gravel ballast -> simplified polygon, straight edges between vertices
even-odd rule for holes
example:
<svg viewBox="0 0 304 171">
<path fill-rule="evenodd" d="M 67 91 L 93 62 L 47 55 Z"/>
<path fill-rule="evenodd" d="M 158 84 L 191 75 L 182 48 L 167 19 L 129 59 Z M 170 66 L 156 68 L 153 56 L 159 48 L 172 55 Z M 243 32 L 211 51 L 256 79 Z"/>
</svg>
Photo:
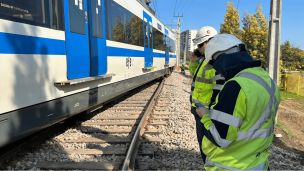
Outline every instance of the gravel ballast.
<svg viewBox="0 0 304 171">
<path fill-rule="evenodd" d="M 204 170 L 203 161 L 201 157 L 199 147 L 196 136 L 195 120 L 190 111 L 189 97 L 192 78 L 189 73 L 185 76 L 177 72 L 173 72 L 171 76 L 166 79 L 164 89 L 170 89 L 170 105 L 166 108 L 172 113 L 167 125 L 155 126 L 150 126 L 150 128 L 157 128 L 163 130 L 163 134 L 157 136 L 163 140 L 163 142 L 159 144 L 155 143 L 143 143 L 141 148 L 156 148 L 155 156 L 139 156 L 138 158 L 139 162 L 149 164 L 149 169 L 156 170 Z M 107 144 L 93 144 L 87 145 L 86 143 L 72 144 L 62 142 L 67 139 L 76 139 L 90 137 L 90 135 L 82 133 L 76 126 L 63 133 L 45 142 L 39 149 L 34 152 L 26 154 L 18 163 L 15 167 L 8 166 L 6 170 L 22 170 L 38 162 L 45 161 L 54 161 L 65 162 L 69 161 L 80 162 L 118 162 L 123 161 L 124 156 L 104 156 L 96 155 L 92 156 L 86 155 L 70 155 L 64 154 L 64 149 L 74 149 L 95 148 L 99 149 L 125 147 L 127 148 L 125 144 L 117 144 L 113 145 Z M 269 157 L 271 170 L 304 170 L 304 166 L 300 165 L 299 161 L 303 159 L 298 155 L 292 152 L 271 145 L 270 150 L 271 153 Z M 107 136 L 107 135 L 95 133 L 97 134 L 93 136 Z M 115 127 L 116 128 L 129 128 L 123 126 Z M 32 170 L 39 170 L 41 169 L 33 167 Z M 103 128 L 101 125 L 99 128 Z"/>
<path fill-rule="evenodd" d="M 164 132 L 159 137 L 164 141 L 159 145 L 153 145 L 159 148 L 154 159 L 149 168 L 157 170 L 177 170 L 175 169 L 184 170 L 204 170 L 203 161 L 201 157 L 196 135 L 196 126 L 194 117 L 190 111 L 190 105 L 189 98 L 192 79 L 189 73 L 185 76 L 177 72 L 173 72 L 171 76 L 167 79 L 165 83 L 168 84 L 171 89 L 170 105 L 169 107 L 172 114 L 168 124 L 162 128 Z M 304 170 L 304 166 L 301 166 L 299 161 L 303 160 L 300 156 L 290 151 L 285 150 L 271 145 L 269 158 L 271 170 Z M 148 148 L 154 146 L 146 144 Z"/>
</svg>

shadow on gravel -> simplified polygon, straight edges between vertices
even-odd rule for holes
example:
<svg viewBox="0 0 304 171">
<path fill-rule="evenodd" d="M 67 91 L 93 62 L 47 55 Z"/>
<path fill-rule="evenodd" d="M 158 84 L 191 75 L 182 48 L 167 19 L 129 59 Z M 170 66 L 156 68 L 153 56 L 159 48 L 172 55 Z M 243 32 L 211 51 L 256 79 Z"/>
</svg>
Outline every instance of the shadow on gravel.
<svg viewBox="0 0 304 171">
<path fill-rule="evenodd" d="M 190 75 L 185 75 L 181 73 L 178 73 L 181 75 L 186 78 L 188 78 L 192 79 L 192 76 Z"/>
<path fill-rule="evenodd" d="M 189 94 L 190 94 L 190 92 L 184 89 L 182 90 L 184 91 Z"/>
<path fill-rule="evenodd" d="M 118 103 L 137 93 L 135 92 L 131 92 L 131 94 L 119 98 L 107 104 L 102 108 L 95 111 L 91 114 L 86 115 L 85 112 L 77 115 L 77 119 L 68 119 L 63 121 L 69 125 L 59 124 L 61 131 L 49 136 L 49 138 L 45 143 L 36 146 L 36 148 L 31 150 L 26 153 L 21 155 L 23 160 L 18 165 L 18 169 L 24 170 L 25 169 L 37 168 L 46 169 L 48 166 L 40 167 L 37 163 L 44 162 L 80 162 L 84 160 L 94 162 L 117 162 L 123 159 L 122 155 L 108 155 L 102 156 L 98 154 L 91 154 L 87 156 L 75 154 L 71 154 L 65 149 L 67 146 L 66 140 L 73 140 L 76 136 L 72 135 L 80 132 L 80 125 L 78 123 L 91 119 L 98 114 L 104 112 Z M 170 170 L 174 169 L 191 170 L 203 170 L 197 166 L 201 166 L 202 160 L 199 152 L 194 151 L 197 147 L 198 144 L 190 145 L 186 145 L 186 139 L 185 141 L 182 136 L 179 140 L 164 140 L 161 146 L 154 143 L 148 145 L 142 144 L 142 148 L 155 148 L 156 150 L 154 156 L 148 157 L 141 156 L 137 159 L 140 166 L 136 168 L 142 170 L 147 169 L 165 169 Z M 87 143 L 74 144 L 72 149 L 79 149 L 83 148 L 94 149 L 104 149 L 110 145 L 87 142 Z M 106 139 L 110 135 L 103 129 L 99 129 L 92 126 L 87 126 L 87 128 L 96 130 L 96 132 L 102 131 L 104 133 L 94 134 L 82 132 L 82 134 L 87 134 L 100 140 Z M 131 134 L 126 133 L 125 135 L 121 135 L 117 134 L 112 137 L 116 137 L 123 138 Z M 115 151 L 122 146 L 114 145 L 109 149 Z M 57 139 L 61 133 L 69 133 L 62 136 L 62 139 Z M 189 147 L 189 149 L 181 147 L 181 143 Z M 8 163 L 16 169 L 16 164 Z M 123 113 L 123 111 L 120 112 L 114 111 L 110 113 Z M 77 139 L 81 139 L 81 135 L 78 135 Z M 48 168 L 54 170 L 61 168 Z M 176 85 L 168 85 L 172 87 Z M 174 144 L 174 148 L 170 147 Z M 144 167 L 141 163 L 145 163 Z M 117 144 L 124 144 L 123 142 Z"/>
<path fill-rule="evenodd" d="M 282 138 L 274 137 L 273 141 L 272 142 L 273 145 L 280 148 L 291 151 L 295 153 L 300 155 L 303 159 L 301 160 L 299 160 L 302 166 L 303 165 L 304 165 L 304 147 L 298 143 L 293 140 L 294 139 L 289 138 L 285 131 L 278 127 L 274 128 L 276 129 L 275 133 L 278 134 L 282 134 L 283 137 L 288 137 L 284 139 L 284 142 Z"/>
<path fill-rule="evenodd" d="M 155 148 L 154 158 L 141 157 L 137 158 L 138 162 L 137 169 L 144 170 L 155 170 L 159 169 L 166 170 L 174 170 L 178 169 L 183 170 L 204 170 L 203 163 L 200 152 L 199 151 L 197 152 L 193 150 L 197 148 L 198 144 L 196 144 L 192 147 L 188 148 L 180 147 L 182 145 L 179 143 L 174 142 L 170 141 L 166 141 L 165 139 L 160 145 L 158 144 L 147 144 L 145 143 L 141 145 L 141 148 Z"/>
</svg>

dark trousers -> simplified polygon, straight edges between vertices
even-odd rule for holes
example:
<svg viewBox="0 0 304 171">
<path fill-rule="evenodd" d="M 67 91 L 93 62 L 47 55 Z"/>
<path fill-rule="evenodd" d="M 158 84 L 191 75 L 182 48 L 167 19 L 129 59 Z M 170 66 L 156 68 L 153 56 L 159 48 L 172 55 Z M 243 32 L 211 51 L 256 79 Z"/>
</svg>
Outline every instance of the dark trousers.
<svg viewBox="0 0 304 171">
<path fill-rule="evenodd" d="M 205 164 L 206 156 L 202 151 L 202 147 L 201 149 L 202 144 L 202 140 L 204 135 L 203 126 L 203 125 L 200 121 L 201 119 L 196 112 L 196 108 L 192 106 L 191 109 L 191 113 L 194 115 L 196 123 L 196 128 L 197 138 L 201 154 L 202 158 Z"/>
</svg>

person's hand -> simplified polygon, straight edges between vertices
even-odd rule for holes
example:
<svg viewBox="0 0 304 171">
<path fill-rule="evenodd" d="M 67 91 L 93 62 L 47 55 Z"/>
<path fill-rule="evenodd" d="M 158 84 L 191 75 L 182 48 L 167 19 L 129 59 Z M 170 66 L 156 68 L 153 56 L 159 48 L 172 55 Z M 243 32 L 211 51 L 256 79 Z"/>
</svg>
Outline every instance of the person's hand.
<svg viewBox="0 0 304 171">
<path fill-rule="evenodd" d="M 194 52 L 199 49 L 195 49 L 191 54 L 191 62 L 195 63 L 197 62 L 202 58 L 197 56 L 196 56 Z"/>
<path fill-rule="evenodd" d="M 209 112 L 207 108 L 203 107 L 198 107 L 197 106 L 196 111 L 200 118 L 201 116 L 201 119 L 204 115 L 209 114 Z"/>
</svg>

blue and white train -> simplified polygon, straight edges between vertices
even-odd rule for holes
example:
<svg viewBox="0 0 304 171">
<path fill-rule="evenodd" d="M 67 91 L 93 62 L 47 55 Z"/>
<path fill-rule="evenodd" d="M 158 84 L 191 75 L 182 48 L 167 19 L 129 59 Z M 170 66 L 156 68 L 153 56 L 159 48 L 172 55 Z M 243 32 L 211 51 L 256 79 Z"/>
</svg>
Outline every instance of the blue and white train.
<svg viewBox="0 0 304 171">
<path fill-rule="evenodd" d="M 0 0 L 0 114 L 0 147 L 1 147 L 53 124 L 59 121 L 95 106 L 145 83 L 170 73 L 176 64 L 175 43 L 174 33 L 168 29 L 165 25 L 150 12 L 149 7 L 144 4 L 143 0 Z"/>
</svg>

